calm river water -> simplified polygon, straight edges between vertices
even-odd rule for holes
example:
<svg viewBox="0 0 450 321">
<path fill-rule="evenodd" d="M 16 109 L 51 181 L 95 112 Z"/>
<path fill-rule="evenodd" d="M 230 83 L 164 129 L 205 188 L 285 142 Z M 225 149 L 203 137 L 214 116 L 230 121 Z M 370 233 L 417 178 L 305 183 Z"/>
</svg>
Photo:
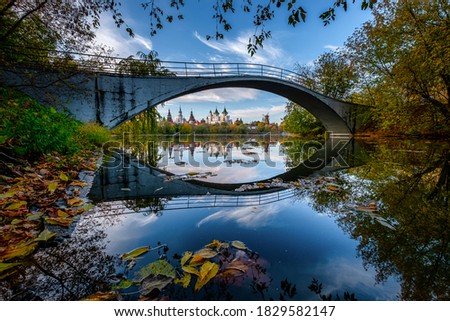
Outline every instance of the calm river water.
<svg viewBox="0 0 450 321">
<path fill-rule="evenodd" d="M 140 298 L 180 300 L 448 300 L 450 283 L 449 250 L 450 231 L 449 200 L 449 147 L 446 142 L 392 140 L 350 141 L 338 146 L 332 141 L 329 153 L 320 154 L 320 149 L 328 143 L 281 137 L 226 137 L 175 137 L 143 138 L 138 143 L 120 139 L 109 147 L 112 156 L 105 156 L 103 167 L 97 172 L 89 197 L 96 206 L 81 217 L 74 228 L 54 245 L 37 253 L 28 271 L 14 286 L 2 291 L 3 299 L 41 299 L 46 300 L 79 299 L 101 291 L 117 299 L 136 300 Z M 137 158 L 120 156 L 123 147 Z M 284 174 L 295 167 L 292 176 Z M 300 168 L 309 157 L 308 166 Z M 132 249 L 143 249 L 140 255 Z"/>
</svg>

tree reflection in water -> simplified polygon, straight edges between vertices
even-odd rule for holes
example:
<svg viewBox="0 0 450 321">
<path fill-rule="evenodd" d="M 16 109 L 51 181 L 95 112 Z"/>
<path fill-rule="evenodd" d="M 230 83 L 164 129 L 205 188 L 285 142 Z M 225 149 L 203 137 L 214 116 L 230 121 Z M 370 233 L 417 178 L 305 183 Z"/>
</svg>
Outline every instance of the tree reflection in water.
<svg viewBox="0 0 450 321">
<path fill-rule="evenodd" d="M 397 278 L 401 285 L 401 292 L 399 296 L 401 300 L 450 300 L 450 269 L 449 258 L 450 248 L 449 185 L 450 155 L 448 146 L 444 144 L 439 149 L 434 145 L 418 145 L 408 142 L 379 145 L 367 161 L 366 165 L 352 169 L 340 177 L 344 187 L 341 193 L 328 193 L 324 191 L 313 193 L 307 190 L 298 191 L 300 197 L 308 197 L 316 211 L 335 216 L 339 226 L 353 238 L 359 241 L 358 251 L 366 267 L 373 266 L 376 271 L 376 281 L 382 282 L 393 276 Z"/>
<path fill-rule="evenodd" d="M 84 220 L 80 221 L 73 233 L 67 232 L 64 237 L 58 239 L 38 251 L 22 265 L 14 275 L 0 282 L 0 300 L 77 300 L 97 291 L 105 291 L 111 289 L 111 278 L 114 274 L 118 263 L 118 258 L 105 253 L 106 241 L 106 233 L 102 231 L 107 225 L 116 224 L 120 217 L 111 217 L 107 218 Z"/>
</svg>

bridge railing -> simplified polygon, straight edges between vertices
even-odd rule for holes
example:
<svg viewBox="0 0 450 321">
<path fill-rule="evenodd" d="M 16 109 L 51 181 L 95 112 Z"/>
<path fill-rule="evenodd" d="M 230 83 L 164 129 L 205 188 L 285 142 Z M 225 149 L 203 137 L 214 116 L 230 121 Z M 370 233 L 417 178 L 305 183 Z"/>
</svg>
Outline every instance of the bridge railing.
<svg viewBox="0 0 450 321">
<path fill-rule="evenodd" d="M 254 207 L 266 205 L 288 199 L 296 196 L 296 190 L 292 188 L 270 193 L 255 195 L 192 195 L 168 197 L 164 198 L 164 206 L 159 207 L 155 210 L 151 206 L 138 209 L 131 208 L 125 204 L 128 201 L 115 201 L 104 203 L 100 203 L 101 211 L 92 213 L 94 217 L 98 217 L 124 215 L 139 213 L 150 214 L 161 211 L 189 209 L 221 208 Z M 107 212 L 110 214 L 104 215 L 103 212 Z M 254 215 L 259 215 L 256 211 Z M 102 208 L 106 206 L 109 208 Z"/>
<path fill-rule="evenodd" d="M 80 71 L 98 73 L 120 74 L 138 76 L 170 75 L 180 77 L 216 77 L 239 76 L 255 76 L 275 78 L 292 82 L 301 83 L 303 77 L 299 74 L 289 70 L 277 67 L 262 64 L 246 63 L 230 63 L 226 62 L 220 63 L 185 62 L 157 60 L 147 60 L 141 59 L 131 56 L 127 58 L 60 51 L 49 51 L 35 50 L 31 55 L 29 50 L 20 52 L 20 48 L 1 48 L 3 57 L 10 57 L 11 63 L 18 63 L 25 67 L 32 67 L 74 72 Z M 0 64 L 5 65 L 6 61 L 0 61 Z"/>
<path fill-rule="evenodd" d="M 246 63 L 205 63 L 187 62 L 165 61 L 161 61 L 161 67 L 166 69 L 178 76 L 199 77 L 215 77 L 238 76 L 258 76 L 275 78 L 298 82 L 303 78 L 299 74 L 289 70 L 277 67 L 262 64 Z"/>
</svg>

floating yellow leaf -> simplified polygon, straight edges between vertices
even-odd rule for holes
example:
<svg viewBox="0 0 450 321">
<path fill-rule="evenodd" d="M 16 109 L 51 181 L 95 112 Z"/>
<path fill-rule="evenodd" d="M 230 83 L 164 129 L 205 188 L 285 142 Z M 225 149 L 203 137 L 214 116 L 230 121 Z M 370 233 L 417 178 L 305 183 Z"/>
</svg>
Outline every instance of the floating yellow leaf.
<svg viewBox="0 0 450 321">
<path fill-rule="evenodd" d="M 75 220 L 71 218 L 60 217 L 56 217 L 54 218 L 46 218 L 45 221 L 49 224 L 54 225 L 58 225 L 62 226 L 67 227 Z"/>
<path fill-rule="evenodd" d="M 48 190 L 52 195 L 58 187 L 58 183 L 57 181 L 54 181 L 50 182 L 50 183 L 47 188 L 48 188 Z"/>
<path fill-rule="evenodd" d="M 200 250 L 196 252 L 195 251 L 194 257 L 196 256 L 200 256 L 207 259 L 215 257 L 218 253 L 217 252 L 212 250 L 208 248 L 205 248 Z"/>
<path fill-rule="evenodd" d="M 137 248 L 129 252 L 125 253 L 121 256 L 122 260 L 125 261 L 130 260 L 144 254 L 150 250 L 150 248 L 149 246 L 145 246 L 143 247 Z"/>
<path fill-rule="evenodd" d="M 68 205 L 71 206 L 75 207 L 78 206 L 82 205 L 84 202 L 84 201 L 78 198 L 74 198 L 67 200 Z"/>
<path fill-rule="evenodd" d="M 88 183 L 80 181 L 75 181 L 71 183 L 70 186 L 84 187 L 88 185 Z"/>
<path fill-rule="evenodd" d="M 325 186 L 327 187 L 326 188 L 331 191 L 339 191 L 340 189 L 338 186 L 329 184 Z"/>
<path fill-rule="evenodd" d="M 185 263 L 192 257 L 192 252 L 188 251 L 186 251 L 183 256 L 181 260 L 181 264 L 182 266 L 186 264 Z"/>
<path fill-rule="evenodd" d="M 17 210 L 23 206 L 26 206 L 27 204 L 27 202 L 25 201 L 19 201 L 15 202 L 11 204 L 7 207 L 6 206 L 6 210 Z"/>
<path fill-rule="evenodd" d="M 205 261 L 207 259 L 199 255 L 194 255 L 191 260 L 189 264 L 191 266 L 199 266 L 203 264 Z"/>
<path fill-rule="evenodd" d="M 246 250 L 247 248 L 243 242 L 235 240 L 235 241 L 232 242 L 231 245 L 236 248 L 242 250 Z"/>
<path fill-rule="evenodd" d="M 185 272 L 199 276 L 197 275 L 199 275 L 199 271 L 194 267 L 189 265 L 184 265 L 183 267 L 182 265 L 182 270 Z"/>
<path fill-rule="evenodd" d="M 57 216 L 60 217 L 68 217 L 69 215 L 69 214 L 61 210 L 57 210 Z"/>
<path fill-rule="evenodd" d="M 22 263 L 0 263 L 0 273 L 2 273 L 8 270 L 21 264 Z"/>
<path fill-rule="evenodd" d="M 56 236 L 56 233 L 53 233 L 51 232 L 47 229 L 46 229 L 40 233 L 38 237 L 33 240 L 36 242 L 41 241 L 45 242 L 48 241 Z"/>
<path fill-rule="evenodd" d="M 216 275 L 219 269 L 219 265 L 215 263 L 208 261 L 201 266 L 198 278 L 194 288 L 195 291 L 198 291 Z"/>
<path fill-rule="evenodd" d="M 33 242 L 26 242 L 16 245 L 7 247 L 4 251 L 0 252 L 0 261 L 5 261 L 13 258 L 24 257 L 32 253 L 33 253 L 37 246 L 37 243 Z"/>
<path fill-rule="evenodd" d="M 187 288 L 189 286 L 191 279 L 191 274 L 189 273 L 184 273 L 184 274 L 183 278 L 179 278 L 174 280 L 174 284 L 182 284 L 183 288 Z"/>
<path fill-rule="evenodd" d="M 218 250 L 222 247 L 223 243 L 217 240 L 213 240 L 213 242 L 205 246 L 205 248 L 216 248 L 214 249 Z"/>
<path fill-rule="evenodd" d="M 95 171 L 96 169 L 96 164 L 83 164 L 82 166 L 86 169 L 90 170 L 91 171 Z"/>
<path fill-rule="evenodd" d="M 65 173 L 61 172 L 59 176 L 60 180 L 64 181 L 68 181 L 69 179 L 69 178 Z"/>
</svg>

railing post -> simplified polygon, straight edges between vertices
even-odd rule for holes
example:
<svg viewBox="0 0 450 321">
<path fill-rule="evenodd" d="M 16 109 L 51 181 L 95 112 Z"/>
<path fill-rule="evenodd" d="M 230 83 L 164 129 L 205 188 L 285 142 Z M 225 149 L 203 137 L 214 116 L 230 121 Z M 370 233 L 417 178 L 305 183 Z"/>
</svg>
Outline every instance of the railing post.
<svg viewBox="0 0 450 321">
<path fill-rule="evenodd" d="M 185 75 L 188 76 L 187 63 L 186 62 L 184 63 L 185 67 Z"/>
<path fill-rule="evenodd" d="M 215 62 L 214 64 L 213 62 L 213 71 L 215 77 L 216 75 Z"/>
<path fill-rule="evenodd" d="M 238 62 L 237 64 L 237 75 L 239 76 L 240 75 L 239 64 Z"/>
</svg>

